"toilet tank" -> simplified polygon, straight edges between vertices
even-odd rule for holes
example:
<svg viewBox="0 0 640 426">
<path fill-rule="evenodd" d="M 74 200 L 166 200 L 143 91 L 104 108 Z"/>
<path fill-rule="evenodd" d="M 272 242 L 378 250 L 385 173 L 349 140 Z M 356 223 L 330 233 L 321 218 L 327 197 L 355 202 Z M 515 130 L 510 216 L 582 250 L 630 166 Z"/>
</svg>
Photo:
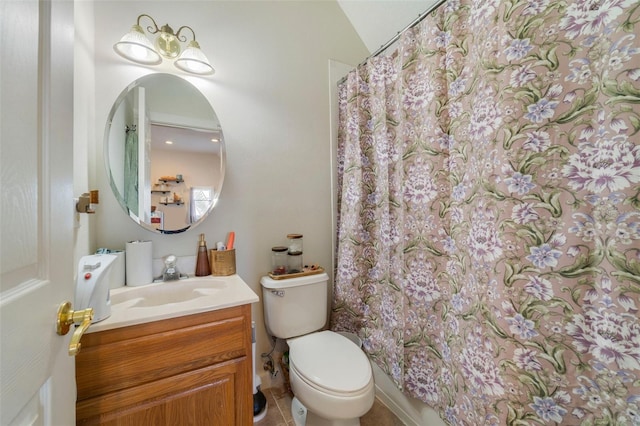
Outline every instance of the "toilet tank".
<svg viewBox="0 0 640 426">
<path fill-rule="evenodd" d="M 310 333 L 321 329 L 326 325 L 328 309 L 327 297 L 328 285 L 328 274 L 323 273 L 293 278 L 275 280 L 267 276 L 261 277 L 262 294 L 265 324 L 270 335 L 280 338 L 285 339 Z"/>
</svg>

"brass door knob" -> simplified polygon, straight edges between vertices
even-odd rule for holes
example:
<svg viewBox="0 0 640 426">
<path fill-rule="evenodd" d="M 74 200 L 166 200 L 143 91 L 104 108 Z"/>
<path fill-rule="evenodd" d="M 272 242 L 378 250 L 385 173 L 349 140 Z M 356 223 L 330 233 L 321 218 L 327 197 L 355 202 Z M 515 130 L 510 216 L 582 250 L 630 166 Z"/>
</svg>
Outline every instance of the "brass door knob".
<svg viewBox="0 0 640 426">
<path fill-rule="evenodd" d="M 71 309 L 71 302 L 66 301 L 62 303 L 59 307 L 57 315 L 56 330 L 57 334 L 62 335 L 66 335 L 70 328 L 71 324 L 77 324 L 78 326 L 72 336 L 69 348 L 69 356 L 75 356 L 80 350 L 81 346 L 80 339 L 90 325 L 93 318 L 93 308 L 88 308 L 83 310 L 75 311 Z"/>
</svg>

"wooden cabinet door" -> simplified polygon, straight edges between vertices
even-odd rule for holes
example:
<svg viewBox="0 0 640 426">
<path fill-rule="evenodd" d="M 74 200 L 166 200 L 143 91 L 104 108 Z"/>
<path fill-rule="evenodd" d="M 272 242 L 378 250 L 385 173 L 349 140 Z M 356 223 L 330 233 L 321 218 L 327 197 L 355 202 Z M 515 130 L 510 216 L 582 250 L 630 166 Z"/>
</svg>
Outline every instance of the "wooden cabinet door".
<svg viewBox="0 0 640 426">
<path fill-rule="evenodd" d="M 246 424 L 239 418 L 235 400 L 242 386 L 242 370 L 244 361 L 236 360 L 225 364 L 212 366 L 124 390 L 117 393 L 79 403 L 78 408 L 78 424 L 88 425 L 95 424 L 112 426 L 167 425 L 185 425 L 201 426 Z M 97 411 L 95 405 L 99 405 L 100 415 L 83 418 L 83 414 Z"/>
<path fill-rule="evenodd" d="M 83 348 L 77 359 L 76 377 L 77 387 L 76 417 L 78 425 L 165 425 L 250 426 L 253 421 L 250 317 L 250 305 L 244 305 L 227 309 L 88 334 L 83 337 Z"/>
</svg>

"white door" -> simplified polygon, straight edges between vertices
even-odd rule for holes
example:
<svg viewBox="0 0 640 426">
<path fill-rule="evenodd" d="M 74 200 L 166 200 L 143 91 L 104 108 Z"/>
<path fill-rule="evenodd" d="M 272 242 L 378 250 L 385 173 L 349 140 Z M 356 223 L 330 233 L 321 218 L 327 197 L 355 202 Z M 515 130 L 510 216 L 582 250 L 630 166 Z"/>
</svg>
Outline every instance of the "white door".
<svg viewBox="0 0 640 426">
<path fill-rule="evenodd" d="M 75 424 L 75 383 L 74 358 L 67 354 L 71 333 L 61 337 L 55 333 L 55 323 L 58 306 L 63 301 L 73 301 L 74 286 L 73 235 L 73 185 L 73 0 L 0 0 L 0 248 L 0 425 L 43 425 L 66 426 Z"/>
</svg>

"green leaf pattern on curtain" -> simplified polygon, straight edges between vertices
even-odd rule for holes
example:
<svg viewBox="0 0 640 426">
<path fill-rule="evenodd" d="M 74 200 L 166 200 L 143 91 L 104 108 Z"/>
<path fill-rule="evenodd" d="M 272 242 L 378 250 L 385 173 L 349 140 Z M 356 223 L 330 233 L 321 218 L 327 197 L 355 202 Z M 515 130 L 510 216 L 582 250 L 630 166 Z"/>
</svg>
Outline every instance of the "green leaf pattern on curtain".
<svg viewBox="0 0 640 426">
<path fill-rule="evenodd" d="M 640 62 L 640 3 L 636 0 L 475 0 L 450 0 L 416 26 L 403 34 L 393 55 L 373 58 L 349 74 L 339 89 L 338 182 L 338 246 L 331 328 L 358 332 L 370 357 L 408 394 L 438 409 L 443 419 L 450 425 L 530 424 L 640 425 Z"/>
</svg>

